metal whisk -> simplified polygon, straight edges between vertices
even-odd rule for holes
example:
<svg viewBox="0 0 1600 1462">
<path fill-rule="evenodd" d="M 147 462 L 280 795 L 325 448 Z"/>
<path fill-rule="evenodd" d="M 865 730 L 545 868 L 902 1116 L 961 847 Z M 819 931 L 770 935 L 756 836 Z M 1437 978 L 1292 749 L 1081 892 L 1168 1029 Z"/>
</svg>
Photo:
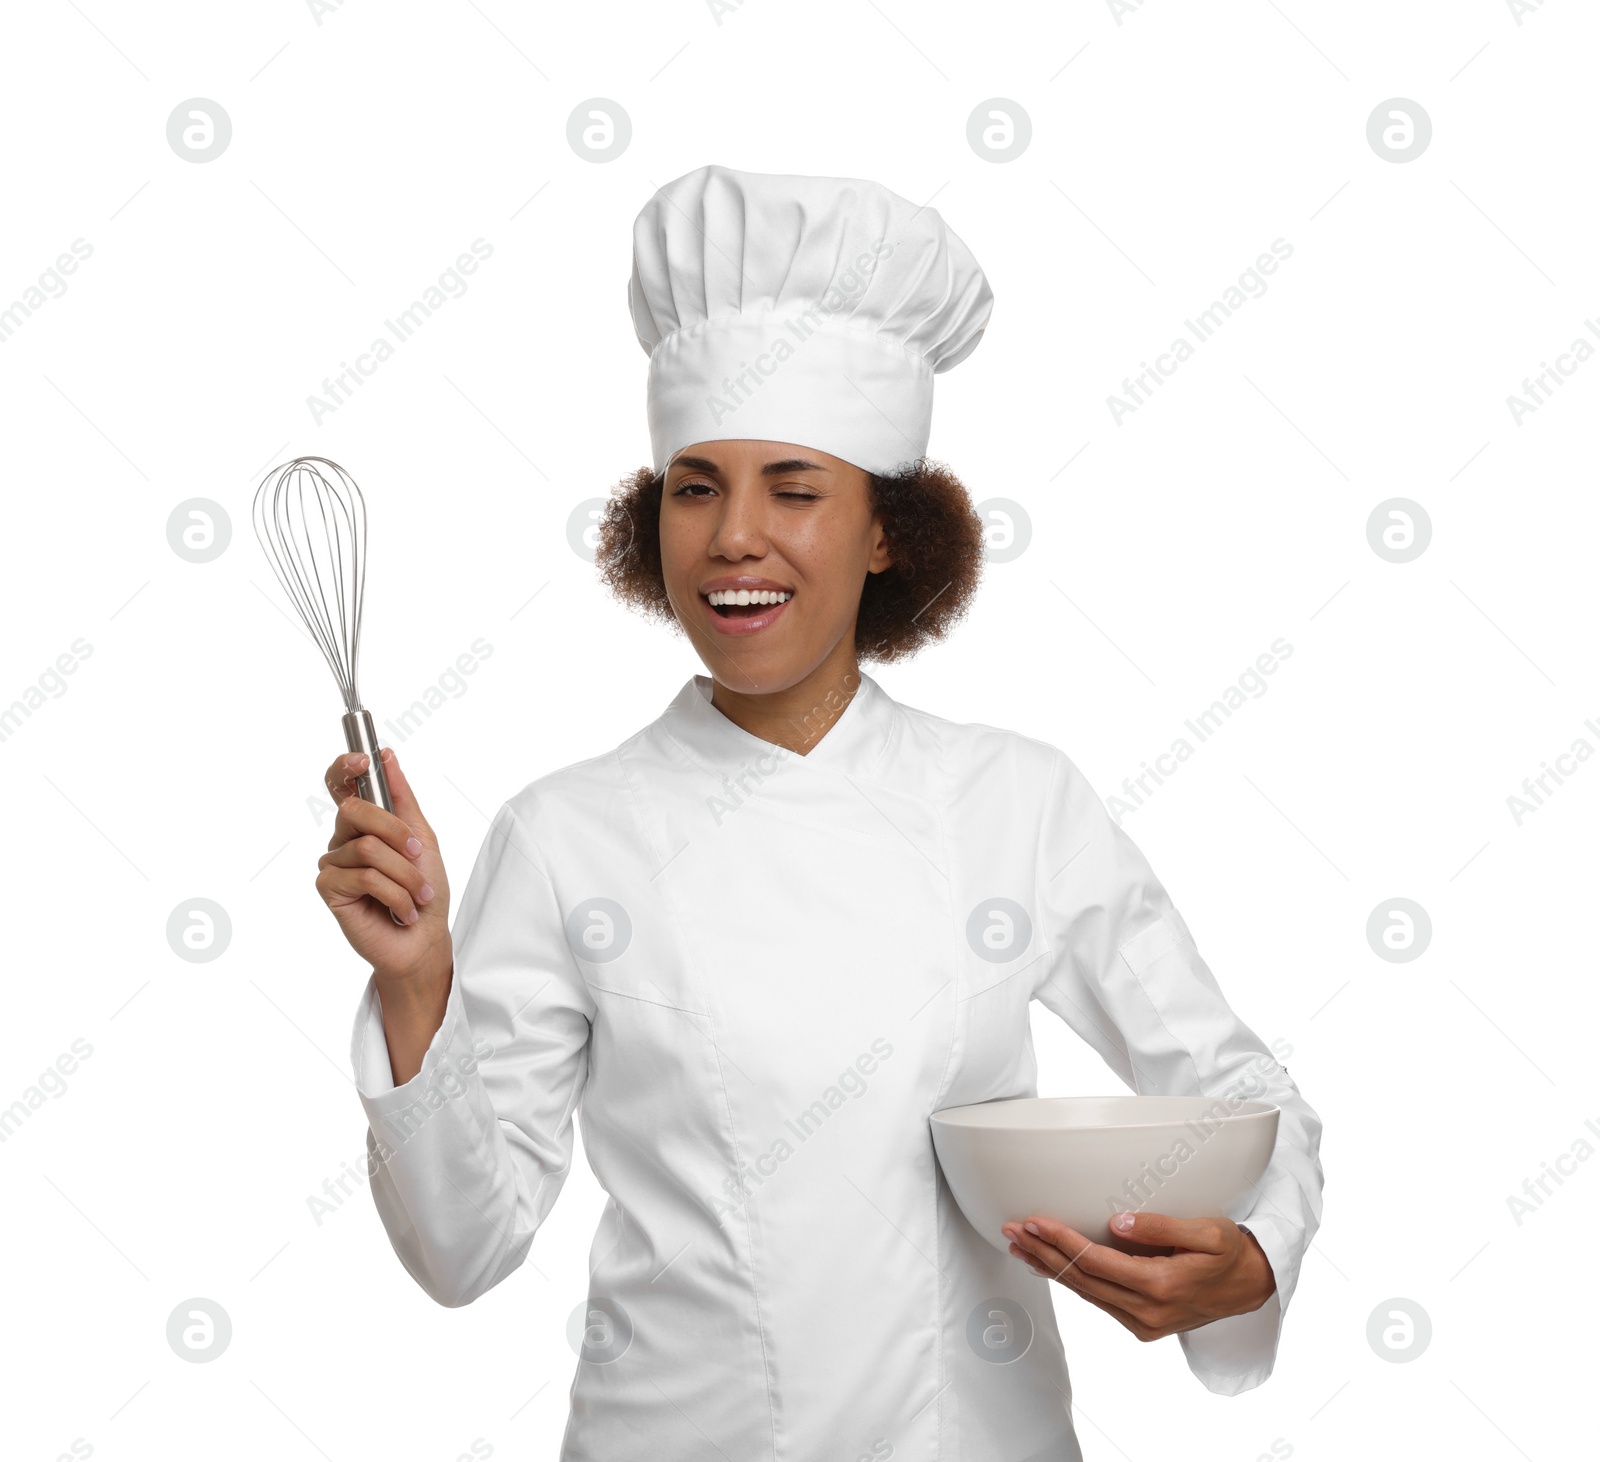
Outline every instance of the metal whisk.
<svg viewBox="0 0 1600 1462">
<path fill-rule="evenodd" d="M 360 797 L 394 811 L 371 714 L 360 704 L 357 673 L 366 563 L 366 513 L 364 499 L 355 481 L 340 466 L 322 457 L 301 457 L 269 472 L 256 491 L 252 513 L 256 534 L 279 580 L 333 672 L 346 707 L 342 723 L 348 750 L 369 755 L 369 769 L 356 780 Z"/>
</svg>

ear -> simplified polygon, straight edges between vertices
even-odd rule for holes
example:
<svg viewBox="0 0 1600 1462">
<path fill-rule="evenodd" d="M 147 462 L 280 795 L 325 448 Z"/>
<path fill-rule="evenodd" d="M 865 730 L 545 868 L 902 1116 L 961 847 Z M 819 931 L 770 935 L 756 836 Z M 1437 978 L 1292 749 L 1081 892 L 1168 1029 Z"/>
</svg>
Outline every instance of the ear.
<svg viewBox="0 0 1600 1462">
<path fill-rule="evenodd" d="M 873 535 L 873 544 L 867 567 L 870 573 L 880 572 L 892 565 L 894 560 L 883 525 L 875 516 L 871 524 Z"/>
</svg>

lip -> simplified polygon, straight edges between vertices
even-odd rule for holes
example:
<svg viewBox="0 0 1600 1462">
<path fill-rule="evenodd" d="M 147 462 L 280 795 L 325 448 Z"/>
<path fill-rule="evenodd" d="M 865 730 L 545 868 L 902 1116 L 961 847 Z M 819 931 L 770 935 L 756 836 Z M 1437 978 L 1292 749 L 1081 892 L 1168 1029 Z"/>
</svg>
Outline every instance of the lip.
<svg viewBox="0 0 1600 1462">
<path fill-rule="evenodd" d="M 699 587 L 698 594 L 705 618 L 718 633 L 725 636 L 736 637 L 758 634 L 773 625 L 793 601 L 794 591 L 790 585 L 751 574 L 718 576 L 704 581 Z M 781 603 L 768 606 L 760 613 L 750 617 L 724 618 L 711 607 L 707 597 L 710 593 L 729 590 L 771 591 L 787 593 L 790 597 Z"/>
<path fill-rule="evenodd" d="M 793 594 L 793 586 L 751 575 L 726 575 L 707 580 L 698 586 L 698 591 L 702 596 L 715 591 L 746 589 L 782 592 Z"/>
<path fill-rule="evenodd" d="M 725 618 L 717 614 L 704 595 L 714 589 L 747 587 L 779 589 L 783 587 L 766 583 L 751 584 L 716 581 L 698 596 L 703 608 L 703 615 L 715 631 L 726 636 L 747 636 L 761 632 L 776 622 L 793 601 L 791 599 L 769 606 L 761 613 L 754 616 L 738 618 Z"/>
</svg>

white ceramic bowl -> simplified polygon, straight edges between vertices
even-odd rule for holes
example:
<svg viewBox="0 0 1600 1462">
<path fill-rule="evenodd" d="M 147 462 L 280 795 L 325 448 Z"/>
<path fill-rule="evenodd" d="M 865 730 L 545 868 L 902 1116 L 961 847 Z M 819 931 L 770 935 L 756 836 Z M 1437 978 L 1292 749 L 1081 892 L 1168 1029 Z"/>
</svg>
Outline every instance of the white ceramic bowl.
<svg viewBox="0 0 1600 1462">
<path fill-rule="evenodd" d="M 1010 1250 L 1000 1225 L 1039 1214 L 1064 1222 L 1091 1240 L 1127 1251 L 1147 1252 L 1110 1233 L 1111 1214 L 1130 1209 L 1184 1218 L 1227 1216 L 1243 1211 L 1269 1161 L 1276 1138 L 1279 1108 L 1262 1101 L 1232 1102 L 1220 1097 L 1119 1095 L 1102 1097 L 1020 1098 L 943 1109 L 929 1118 L 938 1160 L 955 1199 L 972 1227 L 1004 1253 Z"/>
</svg>

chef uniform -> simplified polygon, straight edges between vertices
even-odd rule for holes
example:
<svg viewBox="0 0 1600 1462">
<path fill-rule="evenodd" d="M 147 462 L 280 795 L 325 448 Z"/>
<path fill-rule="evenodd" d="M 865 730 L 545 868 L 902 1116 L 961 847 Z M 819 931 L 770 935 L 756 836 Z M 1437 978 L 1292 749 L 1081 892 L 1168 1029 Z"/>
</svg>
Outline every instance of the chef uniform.
<svg viewBox="0 0 1600 1462">
<path fill-rule="evenodd" d="M 960 724 L 894 701 L 870 675 L 815 713 L 821 738 L 802 756 L 749 734 L 711 704 L 711 678 L 694 674 L 658 718 L 610 751 L 536 779 L 497 809 L 453 924 L 455 969 L 444 1017 L 414 1078 L 394 1086 L 374 982 L 361 999 L 351 1045 L 380 1216 L 403 1266 L 440 1305 L 467 1305 L 521 1265 L 570 1168 L 575 1127 L 608 1201 L 591 1249 L 589 1292 L 561 1462 L 842 1462 L 892 1456 L 938 1462 L 1077 1462 L 1070 1381 L 1051 1304 L 1057 1287 L 971 1229 L 941 1177 L 927 1119 L 941 1108 L 1038 1094 L 1028 1011 L 1034 999 L 1063 1020 L 1137 1093 L 1251 1095 L 1281 1110 L 1273 1160 L 1239 1212 L 1270 1261 L 1278 1288 L 1262 1308 L 1179 1334 L 1189 1368 L 1209 1390 L 1233 1395 L 1268 1378 L 1303 1254 L 1321 1218 L 1320 1121 L 1258 1036 L 1231 1010 L 1168 893 L 1073 762 L 1044 741 L 982 724 Z M 657 470 L 690 443 L 733 436 L 802 443 L 880 472 L 921 455 L 935 374 L 975 347 L 991 305 L 981 270 L 941 218 L 868 181 L 747 174 L 710 166 L 666 185 L 639 216 L 629 303 L 651 360 L 650 419 Z M 809 335 L 787 330 L 810 309 Z"/>
</svg>

